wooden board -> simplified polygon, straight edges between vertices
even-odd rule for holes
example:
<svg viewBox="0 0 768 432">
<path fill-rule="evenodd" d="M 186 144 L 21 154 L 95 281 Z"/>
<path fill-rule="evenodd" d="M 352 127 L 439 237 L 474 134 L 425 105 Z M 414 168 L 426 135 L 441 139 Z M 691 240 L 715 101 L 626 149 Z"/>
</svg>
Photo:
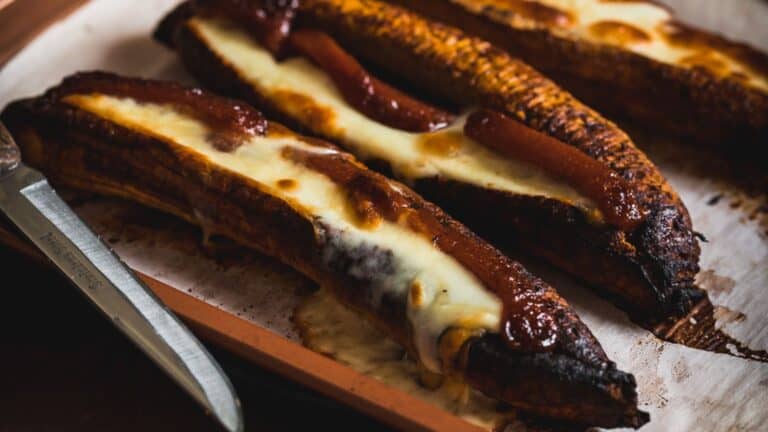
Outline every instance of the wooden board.
<svg viewBox="0 0 768 432">
<path fill-rule="evenodd" d="M 259 364 L 349 404 L 395 427 L 418 430 L 477 430 L 468 423 L 306 349 L 299 344 L 290 319 L 291 310 L 307 291 L 307 281 L 275 262 L 237 248 L 210 254 L 200 245 L 201 233 L 179 221 L 114 200 L 77 196 L 69 197 L 74 208 L 132 267 L 140 271 L 154 290 L 205 339 L 217 343 Z M 620 367 L 637 375 L 641 406 L 652 413 L 652 422 L 642 430 L 760 430 L 768 421 L 768 369 L 766 365 L 661 342 L 629 322 L 624 315 L 572 280 L 537 262 L 527 262 L 530 268 L 553 284 L 566 296 Z M 768 233 L 764 214 L 756 210 L 765 205 L 765 197 L 743 182 L 764 185 L 765 173 L 747 174 L 748 168 L 727 165 L 689 146 L 630 131 L 680 192 L 691 211 L 695 226 L 711 240 L 703 245 L 701 282 L 722 309 L 721 325 L 756 349 L 768 348 L 768 297 L 762 292 L 768 284 Z M 13 98 L 36 94 L 75 70 L 103 68 L 126 74 L 190 81 L 173 54 L 152 42 L 148 36 L 151 27 L 176 0 L 146 0 L 140 10 L 128 2 L 93 2 L 32 41 L 0 73 L 0 106 Z M 20 250 L 32 251 L 22 240 L 0 233 L 0 239 Z M 42 62 L 57 65 L 51 69 L 38 69 Z"/>
</svg>

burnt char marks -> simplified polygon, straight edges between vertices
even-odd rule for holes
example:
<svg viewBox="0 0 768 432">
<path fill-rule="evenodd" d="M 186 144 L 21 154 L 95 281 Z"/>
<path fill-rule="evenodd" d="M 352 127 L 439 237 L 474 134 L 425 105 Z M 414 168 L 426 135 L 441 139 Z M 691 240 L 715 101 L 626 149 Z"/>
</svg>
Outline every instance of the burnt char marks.
<svg viewBox="0 0 768 432">
<path fill-rule="evenodd" d="M 526 247 L 580 277 L 599 286 L 634 316 L 664 315 L 676 289 L 686 289 L 695 272 L 699 250 L 685 208 L 655 167 L 633 144 L 629 137 L 613 124 L 583 105 L 525 64 L 512 58 L 485 42 L 466 36 L 454 29 L 425 21 L 401 9 L 375 2 L 310 0 L 302 2 L 299 19 L 328 31 L 355 55 L 434 94 L 461 104 L 476 103 L 504 112 L 533 128 L 574 146 L 619 174 L 634 189 L 639 204 L 652 213 L 668 208 L 677 215 L 650 218 L 631 238 L 616 230 L 598 229 L 584 217 L 540 229 L 547 236 L 538 238 L 523 234 L 541 223 L 530 215 L 545 214 L 548 220 L 557 221 L 563 206 L 513 206 L 521 200 L 476 188 L 460 188 L 458 183 L 443 184 L 447 191 L 418 187 L 420 192 L 446 206 L 455 197 L 459 202 L 458 207 L 499 209 L 499 202 L 505 202 L 503 216 L 515 221 L 501 226 L 491 238 L 498 238 L 498 232 L 524 239 Z M 157 34 L 175 34 L 173 44 L 196 76 L 217 90 L 242 97 L 295 126 L 301 122 L 279 111 L 206 46 L 184 23 L 180 22 L 175 30 L 159 30 Z M 637 237 L 660 241 L 652 249 L 642 250 L 648 242 L 635 243 Z M 467 204 L 485 196 L 494 206 L 480 207 Z M 485 231 L 481 220 L 472 227 Z M 402 64 L 411 64 L 410 68 L 397 68 Z"/>
<path fill-rule="evenodd" d="M 724 143 L 742 143 L 743 149 L 758 149 L 768 136 L 768 94 L 744 82 L 738 73 L 723 77 L 704 67 L 685 67 L 656 60 L 624 48 L 565 33 L 560 28 L 542 23 L 534 28 L 508 18 L 509 12 L 498 6 L 483 9 L 477 5 L 496 1 L 432 0 L 390 0 L 490 41 L 524 60 L 554 79 L 584 101 L 606 113 L 636 120 L 665 132 L 694 139 L 698 142 L 719 146 Z M 687 31 L 687 27 L 678 27 L 676 21 L 663 21 L 661 29 L 643 29 L 655 36 L 659 33 L 672 45 L 704 54 L 697 57 L 707 62 L 727 56 L 741 60 L 741 64 L 764 78 L 768 72 L 768 56 L 749 46 L 698 30 Z"/>
<path fill-rule="evenodd" d="M 515 400 L 512 406 L 528 410 L 532 404 L 545 400 L 551 405 L 538 409 L 544 415 L 551 415 L 560 410 L 579 410 L 583 415 L 579 421 L 585 425 L 600 424 L 607 427 L 629 426 L 638 427 L 650 420 L 647 413 L 637 410 L 636 405 L 637 397 L 634 376 L 617 370 L 613 364 L 606 364 L 599 368 L 592 368 L 571 359 L 546 353 L 512 357 L 505 355 L 503 342 L 496 335 L 484 335 L 468 347 L 465 359 L 470 383 L 488 395 L 505 400 Z M 584 388 L 596 389 L 590 392 L 583 392 Z M 532 381 L 531 376 L 537 377 Z"/>
<path fill-rule="evenodd" d="M 174 147 L 168 142 L 120 126 L 75 107 L 63 104 L 49 94 L 44 97 L 12 104 L 1 115 L 15 133 L 30 128 L 38 138 L 19 140 L 26 159 L 42 169 L 59 184 L 126 197 L 177 215 L 281 260 L 295 268 L 323 286 L 329 287 L 346 304 L 371 319 L 412 352 L 407 319 L 401 299 L 382 298 L 380 309 L 372 312 L 355 277 L 365 279 L 369 270 L 375 268 L 378 275 L 388 273 L 400 265 L 386 251 L 363 248 L 343 248 L 345 253 L 331 257 L 323 264 L 323 246 L 336 242 L 335 236 L 315 220 L 246 179 L 191 153 Z M 528 387 L 549 387 L 529 396 L 520 395 L 521 407 L 543 414 L 600 425 L 612 425 L 616 414 L 610 413 L 604 418 L 590 415 L 596 408 L 588 405 L 605 393 L 598 384 L 586 378 L 573 385 L 577 378 L 553 372 L 544 367 L 534 368 L 528 359 L 532 354 L 514 352 L 502 343 L 497 355 L 507 359 L 507 364 L 517 364 L 530 369 L 518 371 Z M 573 329 L 576 333 L 563 333 L 563 337 L 579 338 L 575 341 L 561 341 L 556 352 L 547 355 L 550 359 L 567 358 L 583 364 L 585 377 L 605 369 L 604 354 L 597 343 L 568 307 L 554 312 L 562 328 Z M 559 401 L 542 398 L 547 394 L 565 392 L 577 393 L 583 404 L 558 411 L 555 405 Z M 536 292 L 544 291 L 556 297 L 546 300 L 554 302 L 559 298 L 546 285 L 521 271 L 518 276 Z M 636 410 L 636 401 L 616 392 L 616 411 Z M 441 223 L 464 228 L 425 202 L 423 207 L 434 214 Z M 466 242 L 480 243 L 479 239 L 462 231 Z M 489 369 L 479 368 L 473 372 L 478 379 Z M 569 349 L 571 345 L 582 347 L 586 355 Z M 475 353 L 492 348 L 487 346 L 477 346 Z M 17 133 L 20 138 L 31 134 Z M 270 130 L 280 129 L 274 123 Z M 378 282 L 368 277 L 368 283 Z M 466 346 L 475 345 L 471 339 Z M 626 424 L 634 424 L 629 417 Z"/>
<path fill-rule="evenodd" d="M 398 289 L 394 284 L 409 284 L 414 272 L 403 274 L 408 271 L 392 251 L 370 243 L 356 242 L 346 236 L 344 231 L 329 225 L 321 220 L 314 220 L 317 249 L 317 267 L 323 268 L 323 273 L 329 275 L 325 287 L 344 303 L 368 318 L 380 328 L 387 329 L 390 336 L 407 349 L 418 360 L 418 353 L 413 336 L 416 332 L 410 325 L 407 313 L 408 289 Z"/>
<path fill-rule="evenodd" d="M 454 259 L 475 276 L 485 288 L 496 294 L 503 304 L 502 319 L 501 323 L 506 340 L 512 349 L 526 351 L 550 351 L 558 348 L 561 323 L 554 320 L 554 315 L 560 312 L 570 310 L 567 304 L 548 286 L 528 273 L 524 268 L 481 240 L 463 226 L 446 215 L 438 208 L 424 201 L 417 195 L 403 186 L 395 186 L 381 176 L 360 169 L 346 158 L 335 155 L 331 157 L 296 152 L 292 157 L 320 172 L 324 173 L 348 191 L 348 198 L 363 229 L 375 229 L 382 218 L 410 230 L 412 234 L 426 237 L 437 248 Z M 584 335 L 593 347 L 598 344 L 586 331 Z M 578 321 L 574 314 L 567 316 L 573 322 Z M 600 350 L 597 355 L 604 355 Z"/>
<path fill-rule="evenodd" d="M 643 312 L 649 316 L 664 313 L 675 290 L 683 288 L 691 281 L 697 265 L 699 251 L 685 207 L 658 170 L 618 127 L 581 103 L 523 62 L 515 59 L 485 41 L 467 36 L 457 29 L 424 20 L 399 8 L 374 2 L 327 0 L 308 0 L 302 3 L 301 12 L 305 18 L 325 28 L 353 53 L 401 78 L 457 103 L 481 105 L 507 114 L 527 125 L 573 146 L 617 172 L 634 189 L 639 205 L 654 214 L 663 210 L 664 217 L 649 218 L 639 229 L 642 237 L 659 241 L 650 249 L 642 250 L 648 243 L 632 243 L 634 238 L 606 231 L 593 241 L 602 250 L 596 261 L 618 254 L 636 264 L 626 267 L 628 272 L 609 282 L 619 284 L 616 294 L 621 295 L 622 288 L 645 283 L 646 296 L 656 297 Z M 599 279 L 603 275 L 593 275 L 590 265 L 570 270 L 586 279 Z M 638 271 L 662 275 L 650 285 L 637 277 Z M 595 231 L 587 224 L 579 224 L 568 235 Z M 538 239 L 533 248 L 547 248 Z M 648 256 L 641 262 L 635 260 L 638 254 Z M 552 251 L 543 251 L 549 259 Z M 632 303 L 632 298 L 628 296 L 626 303 Z"/>
<path fill-rule="evenodd" d="M 318 241 L 321 251 L 322 262 L 333 271 L 343 274 L 364 286 L 370 286 L 383 283 L 401 271 L 401 266 L 396 263 L 396 258 L 391 250 L 384 249 L 375 244 L 363 243 L 352 244 L 346 239 L 343 231 L 326 224 L 321 221 L 316 221 Z"/>
<path fill-rule="evenodd" d="M 168 142 L 116 124 L 79 108 L 63 104 L 48 94 L 44 97 L 14 102 L 3 111 L 3 119 L 18 128 L 32 127 L 42 140 L 43 148 L 28 145 L 24 148 L 26 162 L 43 171 L 57 184 L 128 198 L 179 216 L 212 232 L 235 238 L 268 255 L 274 256 L 304 272 L 308 272 L 309 249 L 301 246 L 314 239 L 311 222 L 287 203 L 264 192 L 254 182 L 214 168 L 207 160 L 177 149 Z M 275 231 L 274 226 L 282 226 L 280 231 Z"/>
<path fill-rule="evenodd" d="M 673 205 L 655 209 L 647 218 L 646 225 L 633 234 L 633 243 L 637 245 L 638 259 L 648 281 L 657 291 L 665 308 L 655 317 L 634 316 L 636 320 L 660 319 L 667 316 L 684 314 L 700 299 L 707 294 L 694 285 L 694 279 L 699 270 L 698 261 L 699 246 L 695 237 L 687 234 L 691 223 Z"/>
</svg>

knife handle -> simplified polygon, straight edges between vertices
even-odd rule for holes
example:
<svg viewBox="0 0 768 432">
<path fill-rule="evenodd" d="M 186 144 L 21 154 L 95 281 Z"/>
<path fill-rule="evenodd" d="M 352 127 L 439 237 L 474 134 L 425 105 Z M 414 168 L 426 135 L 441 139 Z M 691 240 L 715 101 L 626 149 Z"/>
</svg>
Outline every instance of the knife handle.
<svg viewBox="0 0 768 432">
<path fill-rule="evenodd" d="M 2 177 L 13 170 L 20 164 L 21 158 L 20 150 L 13 139 L 11 135 L 2 122 L 0 122 L 0 177 Z"/>
</svg>

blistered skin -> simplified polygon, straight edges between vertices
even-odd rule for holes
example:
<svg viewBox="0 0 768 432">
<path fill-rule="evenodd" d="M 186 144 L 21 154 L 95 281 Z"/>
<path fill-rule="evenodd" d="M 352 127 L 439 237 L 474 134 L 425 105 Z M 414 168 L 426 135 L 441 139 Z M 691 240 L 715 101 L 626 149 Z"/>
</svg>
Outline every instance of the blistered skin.
<svg viewBox="0 0 768 432">
<path fill-rule="evenodd" d="M 490 147 L 498 149 L 501 153 L 518 159 L 527 160 L 546 169 L 550 172 L 566 179 L 578 189 L 595 201 L 607 222 L 626 232 L 631 232 L 643 222 L 644 212 L 638 205 L 634 195 L 634 190 L 626 181 L 600 163 L 576 149 L 529 128 L 503 114 L 488 110 L 479 110 L 470 115 L 464 128 L 465 134 Z"/>
<path fill-rule="evenodd" d="M 354 223 L 367 229 L 377 230 L 384 221 L 406 226 L 412 236 L 424 236 L 445 253 L 458 259 L 480 279 L 500 298 L 503 306 L 501 327 L 511 348 L 526 351 L 547 351 L 555 348 L 559 329 L 550 312 L 539 304 L 539 300 L 548 295 L 542 290 L 530 292 L 524 270 L 491 249 L 465 242 L 450 229 L 444 228 L 452 222 L 427 206 L 417 197 L 406 190 L 392 185 L 382 177 L 361 169 L 347 154 L 341 153 L 320 141 L 312 141 L 312 146 L 296 147 L 286 146 L 279 153 L 276 163 L 284 159 L 309 168 L 314 172 L 322 174 L 342 189 L 345 198 L 340 205 L 350 207 Z M 121 103 L 119 98 L 128 98 L 141 104 L 158 104 L 197 119 L 209 129 L 204 138 L 222 153 L 233 153 L 251 137 L 268 135 L 267 121 L 251 107 L 211 95 L 203 98 L 199 90 L 190 90 L 149 81 L 114 80 L 109 74 L 103 77 L 94 74 L 68 80 L 57 90 L 61 100 L 84 109 L 88 107 L 116 114 Z M 318 207 L 318 203 L 306 203 L 295 201 L 296 205 Z M 179 122 L 183 121 L 169 115 L 165 122 Z M 143 109 L 131 102 L 124 104 L 136 110 Z M 378 283 L 383 287 L 392 281 L 383 280 Z M 376 273 L 374 266 L 363 273 Z M 435 367 L 425 359 L 421 359 L 426 364 Z M 111 101 L 103 96 L 118 98 Z M 419 296 L 424 297 L 422 285 Z M 392 251 L 384 249 L 390 256 Z M 339 246 L 335 249 L 347 250 Z"/>
<path fill-rule="evenodd" d="M 728 150 L 739 148 L 750 152 L 761 148 L 768 138 L 768 56 L 752 47 L 679 23 L 669 9 L 655 2 L 642 0 L 630 1 L 588 0 L 571 1 L 547 0 L 390 0 L 396 3 L 485 39 L 519 57 L 554 79 L 581 99 L 605 112 L 652 126 L 656 129 L 713 145 L 729 145 Z M 548 12 L 539 14 L 520 9 L 524 4 Z"/>
<path fill-rule="evenodd" d="M 218 1 L 218 5 L 230 3 L 230 7 L 200 7 L 200 12 L 236 22 L 242 22 L 254 39 L 271 53 L 274 62 L 298 53 L 319 67 L 333 82 L 335 87 L 349 105 L 372 120 L 391 128 L 412 132 L 430 132 L 447 127 L 456 120 L 451 114 L 416 99 L 374 77 L 354 58 L 325 33 L 311 28 L 288 29 L 296 26 L 287 17 L 295 17 L 296 4 L 286 5 L 285 11 L 273 11 L 255 2 L 243 10 L 231 11 L 231 5 L 243 5 L 236 1 Z M 641 223 L 644 215 L 634 199 L 634 191 L 618 175 L 579 151 L 507 118 L 502 114 L 486 110 L 471 113 L 464 129 L 464 135 L 513 159 L 525 161 L 544 169 L 553 177 L 563 179 L 597 203 L 604 219 L 609 223 L 629 233 Z M 275 19 L 286 24 L 278 26 L 267 24 Z M 283 41 L 275 47 L 274 41 Z M 433 137 L 432 142 L 441 142 Z"/>
<path fill-rule="evenodd" d="M 574 146 L 617 172 L 635 188 L 637 199 L 650 212 L 642 226 L 630 235 L 614 232 L 608 249 L 625 250 L 629 260 L 639 266 L 643 278 L 656 297 L 656 305 L 645 296 L 627 299 L 631 313 L 637 317 L 662 316 L 689 309 L 699 294 L 693 286 L 693 280 L 698 268 L 699 249 L 687 211 L 679 198 L 649 159 L 636 148 L 629 137 L 614 124 L 581 103 L 523 62 L 515 59 L 484 41 L 470 37 L 455 29 L 424 20 L 404 10 L 373 1 L 343 0 L 309 0 L 302 3 L 301 10 L 309 20 L 323 26 L 353 53 L 408 81 L 457 103 L 480 105 L 506 113 L 533 128 Z M 566 268 L 589 280 L 593 276 L 566 264 Z M 631 309 L 634 300 L 645 310 Z M 398 68 L 399 64 L 409 64 L 409 68 Z"/>
<path fill-rule="evenodd" d="M 656 168 L 618 127 L 572 97 L 529 66 L 484 41 L 466 35 L 456 29 L 422 19 L 411 12 L 376 1 L 348 0 L 307 0 L 299 4 L 297 24 L 324 30 L 357 58 L 437 98 L 461 106 L 480 106 L 501 112 L 538 131 L 574 147 L 619 175 L 631 188 L 638 205 L 647 212 L 643 223 L 629 234 L 594 222 L 571 201 L 497 190 L 461 179 L 442 176 L 415 178 L 415 188 L 494 241 L 532 251 L 596 286 L 602 293 L 616 301 L 637 320 L 650 322 L 686 312 L 703 293 L 692 285 L 698 266 L 699 249 L 686 208 Z M 179 51 L 186 64 L 202 82 L 219 91 L 249 100 L 290 124 L 333 139 L 335 131 L 327 131 L 308 109 L 301 113 L 282 111 L 275 100 L 252 85 L 241 72 L 219 56 L 202 36 L 185 24 L 194 11 L 183 5 L 161 23 L 155 36 Z M 373 160 L 386 166 L 392 161 Z"/>
<path fill-rule="evenodd" d="M 383 329 L 418 359 L 421 353 L 414 338 L 422 329 L 413 323 L 410 305 L 420 294 L 389 289 L 422 259 L 403 255 L 406 248 L 430 246 L 429 253 L 441 256 L 435 278 L 448 271 L 497 290 L 511 280 L 528 295 L 526 302 L 553 319 L 549 328 L 558 334 L 553 344 L 544 352 L 522 341 L 514 350 L 489 328 L 472 331 L 443 360 L 444 371 L 467 378 L 470 383 L 491 396 L 536 413 L 600 426 L 640 425 L 647 421 L 647 414 L 637 410 L 634 377 L 617 370 L 584 325 L 557 292 L 408 189 L 366 169 L 353 158 L 328 143 L 299 137 L 276 123 L 266 123 L 263 135 L 254 136 L 234 148 L 217 148 L 204 132 L 211 129 L 199 117 L 176 108 L 177 85 L 126 79 L 107 74 L 77 74 L 39 98 L 15 102 L 1 114 L 19 140 L 26 161 L 44 172 L 57 184 L 128 198 L 173 214 L 277 258 L 331 290 L 343 302 Z M 496 363 L 492 356 L 508 357 L 524 375 L 502 383 L 486 375 Z M 136 99 L 93 92 L 109 83 L 132 87 Z M 167 85 L 166 101 L 141 102 L 141 90 L 149 87 L 161 93 Z M 414 230 L 407 236 L 387 239 L 380 234 L 409 228 Z M 221 99 L 202 91 L 193 92 L 200 101 L 221 103 Z M 402 208 L 416 211 L 396 224 L 387 221 L 402 214 Z M 298 181 L 286 182 L 280 175 L 290 169 Z M 309 161 L 305 157 L 330 158 L 334 163 Z M 288 154 L 276 152 L 274 146 L 287 146 Z M 423 233 L 434 234 L 436 247 Z M 372 210 L 375 229 L 367 225 Z M 262 160 L 255 171 L 250 160 Z M 364 239 L 388 240 L 374 244 Z M 324 205 L 338 199 L 341 205 Z M 351 205 L 351 216 L 343 211 Z M 432 268 L 415 268 L 428 273 Z M 427 222 L 432 217 L 439 226 Z M 520 385 L 526 392 L 513 390 Z M 443 345 L 441 333 L 436 341 Z M 463 313 L 465 307 L 453 311 Z"/>
</svg>

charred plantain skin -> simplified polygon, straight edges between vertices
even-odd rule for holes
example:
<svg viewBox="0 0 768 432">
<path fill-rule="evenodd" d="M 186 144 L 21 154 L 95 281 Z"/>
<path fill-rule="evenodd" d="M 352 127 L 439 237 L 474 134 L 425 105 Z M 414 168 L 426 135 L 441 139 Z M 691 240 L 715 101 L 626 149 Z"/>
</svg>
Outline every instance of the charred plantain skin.
<svg viewBox="0 0 768 432">
<path fill-rule="evenodd" d="M 636 386 L 634 378 L 610 368 L 600 370 L 592 368 L 585 369 L 583 365 L 561 356 L 553 356 L 549 353 L 510 357 L 504 354 L 502 341 L 493 335 L 488 335 L 466 347 L 467 381 L 487 394 L 503 400 L 507 398 L 525 398 L 527 394 L 536 394 L 536 400 L 546 400 L 551 406 L 537 408 L 537 412 L 549 417 L 560 417 L 565 412 L 579 412 L 582 417 L 600 419 L 615 426 L 622 425 L 638 428 L 648 420 L 645 416 L 622 408 L 611 394 L 623 394 Z M 585 393 L 579 389 L 585 386 L 599 388 L 600 392 Z M 535 380 L 527 378 L 532 372 L 537 376 Z M 557 374 L 553 375 L 545 371 L 557 370 Z M 584 427 L 590 423 L 580 422 Z M 476 371 L 488 371 L 482 373 Z"/>
<path fill-rule="evenodd" d="M 314 227 L 310 215 L 297 210 L 281 199 L 261 189 L 246 178 L 236 175 L 200 156 L 160 139 L 120 125 L 60 101 L 69 82 L 86 83 L 90 80 L 126 80 L 108 73 L 78 74 L 40 97 L 14 102 L 6 108 L 0 116 L 17 138 L 26 162 L 44 171 L 55 184 L 126 198 L 170 213 L 281 260 L 332 291 L 343 303 L 359 312 L 412 352 L 410 329 L 403 304 L 386 297 L 378 310 L 371 310 L 361 297 L 366 297 L 358 278 L 343 270 L 343 262 L 332 269 L 321 262 L 321 244 L 334 236 L 332 227 Z M 454 370 L 477 388 L 514 406 L 536 414 L 572 421 L 579 424 L 609 427 L 628 426 L 638 427 L 648 421 L 648 414 L 638 410 L 634 376 L 618 370 L 608 358 L 594 337 L 566 303 L 551 287 L 516 265 L 516 274 L 538 294 L 543 306 L 557 319 L 560 340 L 556 349 L 544 355 L 512 350 L 496 335 L 486 334 L 468 339 L 463 346 Z M 436 215 L 465 242 L 483 243 L 481 239 L 404 186 L 400 186 L 414 202 Z M 278 124 L 270 122 L 269 129 L 291 134 Z M 490 254 L 502 255 L 487 244 L 483 250 Z M 349 161 L 362 171 L 368 170 L 349 156 Z"/>
<path fill-rule="evenodd" d="M 751 154 L 768 140 L 768 94 L 750 86 L 733 77 L 721 77 L 704 67 L 687 67 L 659 61 L 633 52 L 625 48 L 592 41 L 560 31 L 550 23 L 539 19 L 521 26 L 507 18 L 511 12 L 502 2 L 487 1 L 494 6 L 475 12 L 451 0 L 388 0 L 431 18 L 459 28 L 493 43 L 545 73 L 581 99 L 607 113 L 630 119 L 668 133 L 711 145 L 734 144 Z M 713 48 L 743 59 L 752 66 L 753 73 L 768 77 L 768 56 L 750 46 L 728 40 L 721 36 L 685 26 L 686 31 Z"/>
<path fill-rule="evenodd" d="M 686 313 L 705 293 L 692 285 L 698 269 L 699 247 L 686 208 L 657 169 L 622 130 L 580 102 L 529 66 L 483 40 L 471 37 L 452 27 L 429 21 L 403 9 L 376 1 L 356 0 L 305 0 L 300 3 L 299 21 L 303 25 L 319 27 L 328 32 L 357 57 L 441 100 L 446 100 L 458 106 L 478 105 L 504 112 L 531 127 L 572 145 L 616 171 L 634 187 L 641 205 L 650 212 L 645 222 L 631 233 L 591 223 L 573 207 L 563 202 L 484 189 L 463 183 L 434 178 L 417 180 L 415 187 L 418 191 L 464 221 L 485 237 L 501 245 L 519 247 L 529 250 L 587 281 L 629 313 L 633 319 L 646 325 Z M 279 111 L 207 47 L 184 23 L 194 12 L 188 2 L 165 18 L 156 31 L 156 37 L 179 52 L 187 67 L 206 85 L 220 92 L 248 100 L 294 128 L 302 128 L 302 121 Z M 386 170 L 386 161 L 368 161 Z"/>
</svg>

